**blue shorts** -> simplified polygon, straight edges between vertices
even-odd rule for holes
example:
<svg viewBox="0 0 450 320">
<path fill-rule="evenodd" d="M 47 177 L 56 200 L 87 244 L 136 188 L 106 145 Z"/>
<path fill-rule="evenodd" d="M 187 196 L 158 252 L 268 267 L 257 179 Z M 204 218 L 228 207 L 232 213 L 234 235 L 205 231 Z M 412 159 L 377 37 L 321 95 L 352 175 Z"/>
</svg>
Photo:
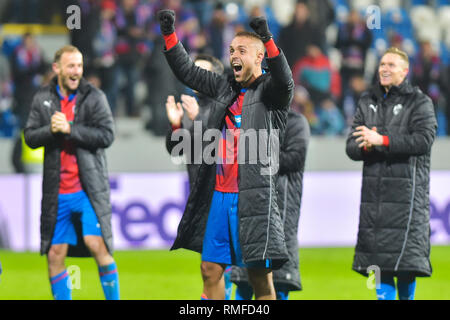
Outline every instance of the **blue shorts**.
<svg viewBox="0 0 450 320">
<path fill-rule="evenodd" d="M 72 245 L 77 245 L 77 235 L 72 221 L 74 213 L 81 213 L 81 218 L 82 232 L 83 236 L 89 235 L 102 236 L 100 225 L 95 212 L 85 192 L 80 190 L 79 192 L 67 194 L 59 194 L 58 199 L 58 207 L 57 220 L 52 240 L 52 244 L 61 244 L 66 243 Z"/>
<path fill-rule="evenodd" d="M 241 247 L 239 239 L 238 195 L 238 193 L 226 193 L 214 191 L 203 242 L 202 257 L 202 261 L 212 262 L 220 264 L 233 265 L 250 268 L 271 268 L 271 263 L 270 259 L 252 262 L 249 264 L 244 264 L 242 257 Z"/>
</svg>

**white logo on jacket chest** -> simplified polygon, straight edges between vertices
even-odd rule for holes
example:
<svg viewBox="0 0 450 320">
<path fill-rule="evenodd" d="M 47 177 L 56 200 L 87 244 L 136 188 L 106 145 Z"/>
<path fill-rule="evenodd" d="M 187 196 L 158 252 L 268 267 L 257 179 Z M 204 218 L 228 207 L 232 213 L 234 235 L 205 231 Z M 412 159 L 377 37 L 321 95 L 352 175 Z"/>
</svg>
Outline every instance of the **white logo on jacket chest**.
<svg viewBox="0 0 450 320">
<path fill-rule="evenodd" d="M 45 107 L 50 108 L 52 104 L 52 101 L 50 100 L 45 100 L 43 103 L 43 104 Z"/>
<path fill-rule="evenodd" d="M 377 112 L 377 105 L 370 104 L 369 107 L 370 108 L 375 112 Z"/>
<path fill-rule="evenodd" d="M 400 104 L 398 104 L 394 106 L 393 110 L 393 114 L 396 115 L 402 110 L 403 106 Z"/>
</svg>

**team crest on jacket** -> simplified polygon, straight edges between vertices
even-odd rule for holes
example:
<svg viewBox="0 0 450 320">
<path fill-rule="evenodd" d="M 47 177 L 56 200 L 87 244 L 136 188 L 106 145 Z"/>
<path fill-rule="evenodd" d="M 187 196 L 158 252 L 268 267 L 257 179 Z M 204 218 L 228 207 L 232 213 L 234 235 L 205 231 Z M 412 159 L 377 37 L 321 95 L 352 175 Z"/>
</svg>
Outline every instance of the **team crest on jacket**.
<svg viewBox="0 0 450 320">
<path fill-rule="evenodd" d="M 398 104 L 394 106 L 393 110 L 393 114 L 396 115 L 400 112 L 403 107 L 401 104 Z"/>
</svg>

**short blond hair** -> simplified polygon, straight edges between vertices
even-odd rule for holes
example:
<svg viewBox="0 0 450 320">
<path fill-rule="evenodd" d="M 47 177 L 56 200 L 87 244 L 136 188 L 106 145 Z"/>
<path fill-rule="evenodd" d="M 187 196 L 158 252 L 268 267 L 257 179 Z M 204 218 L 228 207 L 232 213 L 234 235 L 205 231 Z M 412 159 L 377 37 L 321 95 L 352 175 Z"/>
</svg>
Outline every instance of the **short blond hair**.
<svg viewBox="0 0 450 320">
<path fill-rule="evenodd" d="M 236 33 L 235 37 L 245 37 L 253 40 L 257 46 L 260 51 L 265 52 L 265 47 L 263 41 L 262 41 L 260 36 L 253 32 L 243 31 L 239 31 L 241 32 Z"/>
<path fill-rule="evenodd" d="M 398 48 L 394 47 L 389 47 L 384 53 L 382 57 L 385 57 L 383 56 L 389 53 L 394 54 L 395 54 L 401 57 L 401 58 L 406 64 L 408 68 L 409 66 L 409 58 L 406 52 L 403 51 Z"/>
<path fill-rule="evenodd" d="M 77 52 L 81 54 L 81 53 L 78 48 L 72 45 L 65 45 L 57 51 L 56 52 L 54 56 L 54 61 L 52 62 L 56 63 L 60 61 L 62 55 L 67 52 Z"/>
</svg>

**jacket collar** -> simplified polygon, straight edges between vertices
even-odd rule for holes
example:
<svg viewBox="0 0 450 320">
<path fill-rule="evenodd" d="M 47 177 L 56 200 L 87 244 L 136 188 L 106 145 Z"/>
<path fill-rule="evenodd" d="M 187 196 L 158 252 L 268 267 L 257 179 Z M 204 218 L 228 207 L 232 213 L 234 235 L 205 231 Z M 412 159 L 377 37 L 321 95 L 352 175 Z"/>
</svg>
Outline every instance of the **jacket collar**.
<svg viewBox="0 0 450 320">
<path fill-rule="evenodd" d="M 373 86 L 371 91 L 373 95 L 377 100 L 381 100 L 389 95 L 389 96 L 394 95 L 408 95 L 414 92 L 414 90 L 408 79 L 406 79 L 398 86 L 392 86 L 386 96 L 386 93 L 384 89 L 381 85 L 379 81 Z"/>
<path fill-rule="evenodd" d="M 232 86 L 236 91 L 241 92 L 241 89 L 255 89 L 260 83 L 264 81 L 264 79 L 268 77 L 269 73 L 265 70 L 265 72 L 255 79 L 249 87 L 245 88 L 242 87 L 240 83 L 236 82 L 233 75 L 231 75 L 233 83 L 232 82 Z"/>
<path fill-rule="evenodd" d="M 91 89 L 91 85 L 88 81 L 81 77 L 79 85 L 77 92 L 80 96 L 83 96 L 88 93 Z M 51 79 L 50 86 L 50 87 L 53 93 L 57 95 L 59 98 L 59 95 L 56 87 L 58 84 L 57 80 L 57 76 L 55 76 Z"/>
</svg>

